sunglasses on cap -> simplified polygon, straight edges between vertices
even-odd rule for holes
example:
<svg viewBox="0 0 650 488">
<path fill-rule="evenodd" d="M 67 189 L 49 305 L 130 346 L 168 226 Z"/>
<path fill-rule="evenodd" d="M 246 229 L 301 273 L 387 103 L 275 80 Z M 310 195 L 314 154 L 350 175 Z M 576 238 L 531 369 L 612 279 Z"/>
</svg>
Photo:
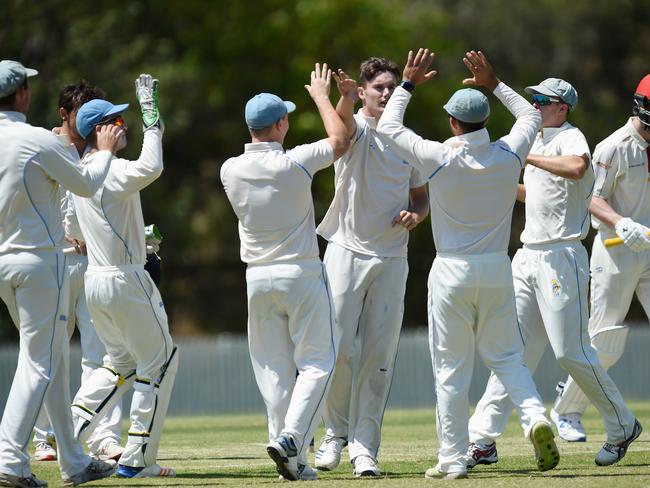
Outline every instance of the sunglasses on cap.
<svg viewBox="0 0 650 488">
<path fill-rule="evenodd" d="M 547 96 L 548 95 L 538 94 L 534 94 L 532 97 L 532 103 L 535 103 L 540 106 L 544 106 L 549 105 L 553 103 L 560 103 L 561 101 L 560 99 Z"/>
<path fill-rule="evenodd" d="M 121 126 L 125 125 L 125 122 L 121 115 L 116 116 L 118 117 L 113 117 L 106 120 L 101 121 L 99 125 L 112 125 Z"/>
</svg>

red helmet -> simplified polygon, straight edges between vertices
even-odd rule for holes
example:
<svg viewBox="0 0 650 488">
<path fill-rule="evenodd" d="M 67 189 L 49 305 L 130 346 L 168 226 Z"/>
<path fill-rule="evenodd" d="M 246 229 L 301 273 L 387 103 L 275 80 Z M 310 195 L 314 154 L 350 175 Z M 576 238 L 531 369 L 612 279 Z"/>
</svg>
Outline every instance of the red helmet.
<svg viewBox="0 0 650 488">
<path fill-rule="evenodd" d="M 650 98 L 650 74 L 648 74 L 644 76 L 644 77 L 640 82 L 637 88 L 635 93 L 646 97 Z"/>
<path fill-rule="evenodd" d="M 650 74 L 647 74 L 640 82 L 634 95 L 633 102 L 633 114 L 638 117 L 643 126 L 646 131 L 650 131 Z"/>
</svg>

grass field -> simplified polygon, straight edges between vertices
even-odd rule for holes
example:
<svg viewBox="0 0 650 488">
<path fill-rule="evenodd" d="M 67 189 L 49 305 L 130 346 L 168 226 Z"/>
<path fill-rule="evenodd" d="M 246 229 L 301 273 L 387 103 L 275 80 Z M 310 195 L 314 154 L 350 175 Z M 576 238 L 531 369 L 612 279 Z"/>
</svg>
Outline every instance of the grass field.
<svg viewBox="0 0 650 488">
<path fill-rule="evenodd" d="M 279 483 L 272 461 L 266 455 L 266 420 L 264 414 L 254 415 L 229 415 L 210 417 L 174 417 L 167 419 L 159 456 L 160 464 L 178 469 L 178 478 L 164 480 L 146 479 L 128 481 L 129 486 L 234 486 L 272 484 Z M 588 443 L 558 442 L 562 459 L 556 469 L 543 473 L 535 469 L 532 446 L 524 439 L 520 428 L 513 417 L 504 436 L 498 441 L 499 463 L 489 466 L 480 466 L 471 471 L 469 480 L 457 480 L 462 486 L 491 487 L 517 487 L 537 486 L 546 488 L 559 487 L 650 487 L 650 403 L 634 403 L 630 406 L 647 430 L 632 445 L 625 458 L 617 465 L 609 467 L 597 467 L 593 460 L 605 439 L 602 424 L 596 411 L 590 407 L 584 420 L 588 433 Z M 386 413 L 379 462 L 384 474 L 381 478 L 354 480 L 350 463 L 343 462 L 335 472 L 321 473 L 317 486 L 324 487 L 346 486 L 350 483 L 360 483 L 365 488 L 373 486 L 410 488 L 448 482 L 424 479 L 423 472 L 435 464 L 437 444 L 432 410 L 390 410 Z M 56 463 L 34 462 L 33 468 L 36 475 L 49 481 L 51 486 L 62 486 Z M 114 477 L 91 484 L 95 486 L 123 486 L 126 482 Z"/>
</svg>

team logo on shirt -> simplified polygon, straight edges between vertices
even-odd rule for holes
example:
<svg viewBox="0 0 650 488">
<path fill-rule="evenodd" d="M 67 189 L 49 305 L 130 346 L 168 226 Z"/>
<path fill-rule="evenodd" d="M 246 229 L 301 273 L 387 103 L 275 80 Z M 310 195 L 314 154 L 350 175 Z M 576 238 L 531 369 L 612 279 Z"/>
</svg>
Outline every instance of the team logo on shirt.
<svg viewBox="0 0 650 488">
<path fill-rule="evenodd" d="M 562 287 L 561 286 L 557 279 L 553 279 L 552 278 L 551 283 L 552 292 L 555 297 L 559 297 L 561 292 Z"/>
</svg>

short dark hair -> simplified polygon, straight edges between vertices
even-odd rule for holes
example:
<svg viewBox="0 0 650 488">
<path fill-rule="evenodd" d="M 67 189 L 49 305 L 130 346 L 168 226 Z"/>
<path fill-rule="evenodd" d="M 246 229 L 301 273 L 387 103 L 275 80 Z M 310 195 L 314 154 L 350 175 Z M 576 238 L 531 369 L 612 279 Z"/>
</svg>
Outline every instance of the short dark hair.
<svg viewBox="0 0 650 488">
<path fill-rule="evenodd" d="M 4 97 L 0 98 L 0 108 L 13 109 L 15 105 L 16 97 L 16 93 L 19 87 L 28 88 L 28 77 L 25 78 L 21 85 L 19 85 L 13 93 Z"/>
<path fill-rule="evenodd" d="M 63 87 L 60 92 L 58 106 L 65 109 L 69 113 L 75 112 L 85 103 L 94 99 L 105 99 L 106 94 L 103 90 L 95 86 L 89 84 L 86 80 L 82 79 L 78 84 L 68 84 Z"/>
<path fill-rule="evenodd" d="M 451 115 L 448 116 L 452 117 L 455 121 L 456 120 L 461 130 L 465 133 L 469 133 L 477 131 L 486 127 L 487 119 L 480 122 L 471 123 L 462 121 L 456 118 Z"/>
<path fill-rule="evenodd" d="M 398 65 L 394 62 L 385 58 L 377 57 L 371 57 L 360 64 L 360 74 L 359 79 L 360 85 L 364 86 L 380 74 L 386 72 L 392 73 L 398 80 L 400 77 L 400 71 Z"/>
</svg>

